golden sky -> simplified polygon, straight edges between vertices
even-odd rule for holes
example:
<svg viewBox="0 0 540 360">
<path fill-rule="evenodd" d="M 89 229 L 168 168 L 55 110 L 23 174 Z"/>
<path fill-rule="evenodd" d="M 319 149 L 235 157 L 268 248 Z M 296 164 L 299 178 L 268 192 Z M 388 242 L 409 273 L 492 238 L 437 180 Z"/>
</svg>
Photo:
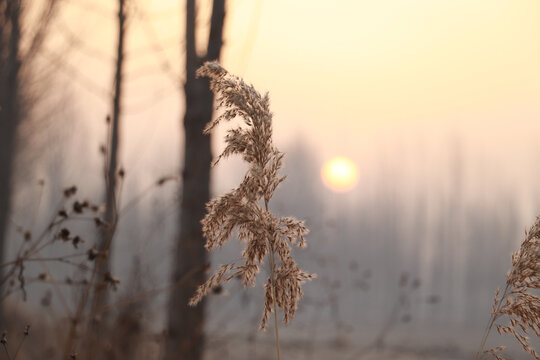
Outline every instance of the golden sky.
<svg viewBox="0 0 540 360">
<path fill-rule="evenodd" d="M 306 1 L 263 1 L 254 42 L 247 65 L 242 64 L 241 56 L 251 13 L 256 13 L 256 2 L 240 1 L 231 2 L 235 12 L 228 26 L 228 44 L 223 61 L 233 71 L 239 72 L 261 89 L 269 90 L 274 105 L 276 133 L 290 140 L 300 134 L 316 148 L 322 158 L 338 155 L 352 156 L 366 170 L 383 156 L 406 163 L 428 162 L 437 172 L 453 150 L 446 148 L 458 141 L 482 176 L 481 183 L 495 177 L 511 181 L 527 167 L 539 159 L 533 154 L 540 151 L 535 141 L 540 127 L 540 1 L 448 0 L 315 1 Z"/>
<path fill-rule="evenodd" d="M 379 127 L 438 121 L 454 122 L 467 115 L 492 111 L 499 112 L 501 108 L 537 104 L 540 96 L 540 44 L 536 35 L 540 33 L 540 3 L 536 1 L 461 1 L 439 0 L 333 1 L 264 1 L 255 43 L 246 69 L 237 69 L 249 79 L 270 91 L 276 105 L 306 118 L 295 120 L 309 123 L 326 133 L 329 121 L 334 126 L 369 132 Z M 225 63 L 233 71 L 242 62 L 238 58 L 240 46 L 235 46 L 236 33 L 240 36 L 242 24 L 231 23 L 229 27 L 230 46 L 226 50 Z M 242 15 L 233 14 L 233 21 L 250 16 L 247 11 Z"/>
</svg>

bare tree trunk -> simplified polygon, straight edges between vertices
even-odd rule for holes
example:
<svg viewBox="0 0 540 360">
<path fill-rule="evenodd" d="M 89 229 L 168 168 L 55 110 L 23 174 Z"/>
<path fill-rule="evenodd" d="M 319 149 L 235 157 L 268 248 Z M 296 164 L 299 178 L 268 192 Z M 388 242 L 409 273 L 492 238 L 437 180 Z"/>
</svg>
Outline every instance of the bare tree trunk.
<svg viewBox="0 0 540 360">
<path fill-rule="evenodd" d="M 1 16 L 0 51 L 0 262 L 4 261 L 4 253 L 6 245 L 7 225 L 9 221 L 10 202 L 12 190 L 12 177 L 14 165 L 16 132 L 19 121 L 19 72 L 21 64 L 19 54 L 21 31 L 20 27 L 21 5 L 19 0 L 1 0 L 0 5 Z M 5 318 L 0 306 L 0 327 L 5 328 Z"/>
<path fill-rule="evenodd" d="M 186 108 L 184 118 L 185 144 L 182 192 L 180 215 L 180 229 L 173 267 L 172 280 L 175 284 L 190 272 L 193 273 L 186 285 L 174 288 L 171 293 L 169 305 L 168 339 L 165 358 L 169 360 L 198 360 L 202 358 L 204 342 L 204 302 L 193 308 L 187 305 L 197 286 L 203 283 L 205 279 L 204 268 L 208 261 L 200 224 L 205 214 L 205 205 L 209 198 L 210 169 L 211 159 L 210 137 L 202 134 L 204 127 L 212 118 L 214 97 L 209 88 L 208 80 L 195 78 L 196 69 L 205 61 L 219 59 L 223 42 L 222 36 L 225 13 L 225 0 L 213 0 L 211 26 L 206 56 L 202 57 L 197 56 L 195 42 L 196 34 L 195 17 L 196 19 L 195 0 L 187 0 L 186 9 L 186 68 L 185 99 Z"/>
<path fill-rule="evenodd" d="M 102 232 L 102 236 L 99 246 L 99 252 L 105 255 L 96 259 L 95 280 L 97 283 L 94 294 L 91 309 L 92 313 L 102 308 L 106 305 L 108 298 L 107 288 L 109 285 L 107 279 L 111 279 L 111 247 L 113 238 L 116 230 L 118 218 L 117 207 L 117 176 L 124 176 L 118 172 L 119 128 L 121 110 L 122 77 L 124 57 L 124 50 L 126 27 L 126 0 L 118 0 L 118 41 L 116 65 L 114 84 L 113 112 L 112 119 L 108 118 L 108 132 L 107 157 L 105 169 L 106 191 L 106 206 L 105 219 L 106 225 Z M 103 354 L 103 339 L 101 335 L 104 335 L 106 323 L 105 317 L 93 323 L 94 337 L 100 342 L 92 345 L 90 350 L 98 353 Z"/>
<path fill-rule="evenodd" d="M 112 119 L 108 119 L 109 132 L 107 150 L 107 158 L 105 168 L 106 190 L 106 205 L 105 218 L 106 226 L 102 234 L 102 238 L 99 245 L 99 251 L 109 254 L 96 263 L 97 268 L 98 282 L 103 282 L 105 273 L 110 272 L 110 249 L 117 223 L 117 193 L 118 159 L 119 137 L 120 104 L 122 85 L 122 73 L 124 57 L 125 27 L 125 0 L 118 0 L 119 4 L 118 22 L 119 26 L 116 68 L 114 84 L 113 112 Z M 93 310 L 102 307 L 107 302 L 107 293 L 104 285 L 97 288 L 93 301 Z"/>
</svg>

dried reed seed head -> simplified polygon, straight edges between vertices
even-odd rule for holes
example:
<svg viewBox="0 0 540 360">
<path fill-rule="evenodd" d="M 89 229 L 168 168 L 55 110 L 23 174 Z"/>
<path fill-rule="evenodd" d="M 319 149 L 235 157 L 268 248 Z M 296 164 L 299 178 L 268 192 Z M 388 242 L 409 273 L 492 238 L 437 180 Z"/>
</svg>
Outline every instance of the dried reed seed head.
<svg viewBox="0 0 540 360">
<path fill-rule="evenodd" d="M 540 289 L 540 216 L 531 228 L 526 234 L 526 238 L 522 243 L 520 248 L 516 253 L 512 254 L 512 268 L 508 274 L 507 279 L 507 285 L 517 289 Z"/>
<path fill-rule="evenodd" d="M 525 232 L 525 238 L 518 251 L 512 254 L 512 267 L 507 276 L 507 287 L 501 296 L 501 289 L 496 290 L 492 312 L 492 316 L 498 317 L 504 315 L 508 316 L 509 326 L 498 325 L 497 332 L 512 335 L 525 351 L 536 359 L 540 360 L 540 356 L 530 344 L 527 334 L 530 330 L 540 337 L 540 297 L 533 293 L 540 289 L 540 216 L 530 229 Z M 485 351 L 499 360 L 498 349 L 490 349 Z"/>
<path fill-rule="evenodd" d="M 242 254 L 244 264 L 240 265 L 231 264 L 223 265 L 200 287 L 190 301 L 190 305 L 196 304 L 215 287 L 220 286 L 235 277 L 241 277 L 244 286 L 255 286 L 255 279 L 266 256 L 273 256 L 277 253 L 279 261 L 272 270 L 275 276 L 275 283 L 269 278 L 264 286 L 265 292 L 265 304 L 260 328 L 265 329 L 270 314 L 273 310 L 274 303 L 282 309 L 284 323 L 289 322 L 294 316 L 299 298 L 303 295 L 301 284 L 316 277 L 299 269 L 291 254 L 291 245 L 306 247 L 305 235 L 309 232 L 303 222 L 290 217 L 277 217 L 267 210 L 268 203 L 277 187 L 286 178 L 279 175 L 284 155 L 272 144 L 272 115 L 270 111 L 268 94 L 263 96 L 241 79 L 230 74 L 216 62 L 207 62 L 197 72 L 197 76 L 209 77 L 211 90 L 216 94 L 218 107 L 224 109 L 223 113 L 206 126 L 205 133 L 209 132 L 222 121 L 229 121 L 240 116 L 244 121 L 244 126 L 228 130 L 225 140 L 227 146 L 214 162 L 214 166 L 222 158 L 236 154 L 241 156 L 249 165 L 248 170 L 239 186 L 228 193 L 210 200 L 207 204 L 207 214 L 202 221 L 202 231 L 207 241 L 205 247 L 210 250 L 223 246 L 235 233 L 240 241 L 246 244 Z M 263 201 L 266 207 L 260 206 Z"/>
<path fill-rule="evenodd" d="M 225 265 L 220 265 L 218 269 L 205 283 L 198 287 L 195 295 L 190 299 L 189 304 L 190 306 L 194 306 L 200 302 L 202 298 L 212 291 L 212 289 L 223 284 L 227 282 L 235 276 L 228 275 L 233 268 L 234 268 L 234 264 L 227 264 Z"/>
</svg>

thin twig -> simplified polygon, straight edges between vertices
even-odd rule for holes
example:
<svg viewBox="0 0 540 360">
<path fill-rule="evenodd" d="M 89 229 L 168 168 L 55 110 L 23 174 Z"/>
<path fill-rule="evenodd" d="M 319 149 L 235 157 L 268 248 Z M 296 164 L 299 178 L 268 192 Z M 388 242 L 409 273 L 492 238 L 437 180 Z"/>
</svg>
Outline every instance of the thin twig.
<svg viewBox="0 0 540 360">
<path fill-rule="evenodd" d="M 2 342 L 6 355 L 8 359 L 9 360 L 11 360 L 11 358 L 5 342 Z"/>
<path fill-rule="evenodd" d="M 16 359 L 19 352 L 22 347 L 24 341 L 28 335 L 29 327 L 30 329 L 29 325 L 27 325 L 24 331 L 24 335 L 20 342 L 18 347 L 14 355 L 14 360 Z"/>
</svg>

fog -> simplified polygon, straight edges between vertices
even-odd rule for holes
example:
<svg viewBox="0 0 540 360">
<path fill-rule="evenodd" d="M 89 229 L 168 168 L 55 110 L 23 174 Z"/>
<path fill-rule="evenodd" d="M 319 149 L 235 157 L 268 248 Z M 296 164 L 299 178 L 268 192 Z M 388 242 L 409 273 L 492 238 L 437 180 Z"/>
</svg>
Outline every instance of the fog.
<svg viewBox="0 0 540 360">
<path fill-rule="evenodd" d="M 299 135 L 294 143 L 284 145 L 285 165 L 282 173 L 288 176 L 270 203 L 270 208 L 280 214 L 305 219 L 310 231 L 307 250 L 295 250 L 294 254 L 302 268 L 317 274 L 317 279 L 304 285 L 305 296 L 300 302 L 298 315 L 293 322 L 283 330 L 285 342 L 308 358 L 323 358 L 320 345 L 344 356 L 376 344 L 382 349 L 405 347 L 400 352 L 414 351 L 435 356 L 469 357 L 476 348 L 489 316 L 495 289 L 504 285 L 506 272 L 510 267 L 510 253 L 518 249 L 524 231 L 534 220 L 533 214 L 538 205 L 534 198 L 523 196 L 529 189 L 494 178 L 490 184 L 479 184 L 474 174 L 480 172 L 459 135 L 450 137 L 440 146 L 436 172 L 425 160 L 427 149 L 399 147 L 399 156 L 388 151 L 376 153 L 379 159 L 368 166 L 359 165 L 362 171 L 358 185 L 348 193 L 335 193 L 325 187 L 320 178 L 320 160 L 309 139 Z M 118 299 L 167 285 L 177 224 L 178 181 L 147 187 L 126 168 L 126 178 L 121 197 L 124 205 L 114 249 L 114 274 L 123 280 L 115 295 Z M 256 333 L 263 306 L 262 284 L 244 290 L 239 282 L 234 281 L 219 295 L 212 295 L 209 303 L 207 324 L 210 351 L 230 351 L 236 340 L 247 353 L 271 345 L 270 332 Z M 30 214 L 36 213 L 35 229 L 44 228 L 62 196 L 61 189 L 69 185 L 65 173 L 80 173 L 78 190 L 84 198 L 101 200 L 100 184 L 87 173 L 88 166 L 83 162 L 62 162 L 62 171 L 47 174 L 41 195 L 35 178 L 28 177 L 16 207 L 14 222 L 28 224 Z M 213 188 L 216 195 L 234 187 L 246 169 L 238 159 L 223 160 L 214 170 Z M 159 333 L 165 325 L 167 292 L 162 291 L 144 299 L 149 311 L 145 316 L 150 327 Z M 51 293 L 48 285 L 34 284 L 28 287 L 29 302 L 39 309 L 43 298 L 50 295 L 53 311 L 50 316 L 62 316 L 64 311 L 55 292 Z M 241 246 L 235 238 L 212 257 L 213 267 L 239 258 Z M 74 224 L 74 228 L 92 245 L 96 235 L 92 224 Z M 58 280 L 72 274 L 70 267 L 52 264 L 49 269 Z M 52 246 L 42 256 L 56 256 L 66 251 Z M 30 264 L 26 273 L 39 273 L 44 269 Z M 12 228 L 12 250 L 20 238 Z"/>
</svg>

